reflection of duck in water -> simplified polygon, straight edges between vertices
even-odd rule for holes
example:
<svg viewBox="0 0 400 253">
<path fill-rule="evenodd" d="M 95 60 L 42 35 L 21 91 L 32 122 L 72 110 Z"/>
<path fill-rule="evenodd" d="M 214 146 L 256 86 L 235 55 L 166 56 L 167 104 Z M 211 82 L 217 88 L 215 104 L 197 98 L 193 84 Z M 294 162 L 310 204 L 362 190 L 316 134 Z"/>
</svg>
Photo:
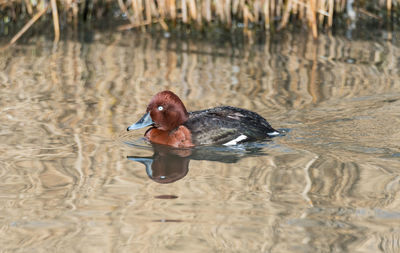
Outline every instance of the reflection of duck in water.
<svg viewBox="0 0 400 253">
<path fill-rule="evenodd" d="M 245 157 L 265 155 L 267 154 L 262 151 L 262 146 L 255 145 L 249 146 L 242 146 L 239 148 L 211 146 L 188 149 L 182 149 L 172 148 L 168 146 L 156 144 L 153 144 L 154 152 L 153 156 L 148 157 L 136 156 L 128 156 L 128 159 L 144 164 L 146 167 L 146 172 L 150 178 L 156 182 L 165 184 L 172 183 L 185 177 L 188 172 L 190 159 L 199 160 L 217 161 L 227 163 L 234 163 Z"/>
<path fill-rule="evenodd" d="M 174 182 L 186 176 L 188 172 L 188 168 L 190 160 L 187 155 L 190 155 L 190 150 L 180 150 L 170 149 L 166 146 L 158 145 L 154 145 L 154 153 L 152 157 L 142 157 L 128 156 L 128 159 L 142 163 L 146 166 L 146 172 L 149 177 L 156 182 L 165 184 Z"/>
<path fill-rule="evenodd" d="M 279 132 L 272 128 L 268 122 L 262 117 L 254 112 L 239 108 L 224 106 L 200 111 L 188 112 L 179 97 L 170 91 L 163 91 L 155 95 L 151 100 L 147 108 L 147 113 L 136 123 L 127 128 L 128 131 L 142 128 L 151 125 L 152 127 L 146 131 L 145 137 L 153 143 L 162 144 L 180 148 L 197 146 L 198 145 L 234 145 L 244 142 L 270 139 L 268 138 L 279 134 Z"/>
</svg>

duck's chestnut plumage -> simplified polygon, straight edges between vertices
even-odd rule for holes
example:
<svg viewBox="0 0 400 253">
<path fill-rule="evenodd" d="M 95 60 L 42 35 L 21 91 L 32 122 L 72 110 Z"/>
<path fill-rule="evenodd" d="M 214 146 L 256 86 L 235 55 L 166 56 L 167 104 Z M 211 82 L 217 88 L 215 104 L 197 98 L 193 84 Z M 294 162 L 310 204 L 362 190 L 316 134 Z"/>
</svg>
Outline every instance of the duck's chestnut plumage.
<svg viewBox="0 0 400 253">
<path fill-rule="evenodd" d="M 233 145 L 247 141 L 264 140 L 279 133 L 274 129 L 270 125 L 265 119 L 256 113 L 248 110 L 229 106 L 224 106 L 198 111 L 188 112 L 179 97 L 170 91 L 162 91 L 154 96 L 148 105 L 146 114 L 136 123 L 128 127 L 128 131 L 148 126 L 153 126 L 145 132 L 146 138 L 155 143 L 167 145 L 175 147 L 189 147 L 197 145 Z"/>
</svg>

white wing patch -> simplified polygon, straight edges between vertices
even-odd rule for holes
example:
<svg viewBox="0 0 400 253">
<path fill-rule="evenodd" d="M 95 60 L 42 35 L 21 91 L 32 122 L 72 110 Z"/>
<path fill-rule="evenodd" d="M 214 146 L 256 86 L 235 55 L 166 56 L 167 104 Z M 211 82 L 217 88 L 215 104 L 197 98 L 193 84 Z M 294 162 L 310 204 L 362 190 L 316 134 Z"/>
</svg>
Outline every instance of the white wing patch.
<svg viewBox="0 0 400 253">
<path fill-rule="evenodd" d="M 235 139 L 228 142 L 222 145 L 228 146 L 235 145 L 239 142 L 243 140 L 247 139 L 247 136 L 242 134 L 243 135 L 241 135 Z"/>
<path fill-rule="evenodd" d="M 275 136 L 281 134 L 279 132 L 275 131 L 274 132 L 268 133 L 266 133 L 270 136 Z"/>
</svg>

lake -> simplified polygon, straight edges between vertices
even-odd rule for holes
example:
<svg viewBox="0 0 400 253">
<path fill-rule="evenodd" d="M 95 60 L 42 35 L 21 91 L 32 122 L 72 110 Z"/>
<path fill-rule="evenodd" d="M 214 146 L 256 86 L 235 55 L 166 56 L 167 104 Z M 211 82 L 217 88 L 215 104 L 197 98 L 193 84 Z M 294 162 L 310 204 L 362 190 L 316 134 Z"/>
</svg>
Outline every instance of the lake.
<svg viewBox="0 0 400 253">
<path fill-rule="evenodd" d="M 305 32 L 286 32 L 259 40 L 248 38 L 243 41 L 181 38 L 129 32 L 123 33 L 93 31 L 83 36 L 72 35 L 55 45 L 47 37 L 35 36 L 0 53 L 0 252 L 400 252 L 400 43 L 396 33 L 381 31 L 363 35 L 321 33 L 317 42 Z M 127 132 L 126 128 L 142 116 L 152 95 L 166 89 L 174 91 L 191 111 L 223 105 L 242 107 L 259 113 L 284 134 L 265 141 L 228 147 L 201 147 L 184 151 L 176 151 L 151 145 L 143 140 L 144 129 Z"/>
</svg>

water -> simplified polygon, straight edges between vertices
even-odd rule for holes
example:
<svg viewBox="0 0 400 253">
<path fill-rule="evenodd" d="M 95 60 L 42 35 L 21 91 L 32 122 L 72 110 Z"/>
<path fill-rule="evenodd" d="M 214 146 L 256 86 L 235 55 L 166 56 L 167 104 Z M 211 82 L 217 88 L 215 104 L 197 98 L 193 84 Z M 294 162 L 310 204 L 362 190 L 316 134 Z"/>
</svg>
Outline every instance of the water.
<svg viewBox="0 0 400 253">
<path fill-rule="evenodd" d="M 68 39 L 55 46 L 45 38 L 37 37 L 1 53 L 0 67 L 0 247 L 2 252 L 400 252 L 400 80 L 400 48 L 392 34 L 382 33 L 367 40 L 353 35 L 351 39 L 342 36 L 322 35 L 316 44 L 308 35 L 287 33 L 261 43 L 255 42 L 237 43 L 156 38 L 143 34 L 111 34 L 95 32 L 89 40 Z M 170 89 L 179 95 L 189 110 L 198 110 L 224 104 L 250 109 L 266 117 L 274 128 L 286 130 L 286 134 L 268 142 L 256 143 L 230 148 L 211 147 L 177 152 L 149 146 L 142 139 L 144 129 L 127 133 L 125 129 L 142 115 L 151 96 L 164 89 Z"/>
</svg>

